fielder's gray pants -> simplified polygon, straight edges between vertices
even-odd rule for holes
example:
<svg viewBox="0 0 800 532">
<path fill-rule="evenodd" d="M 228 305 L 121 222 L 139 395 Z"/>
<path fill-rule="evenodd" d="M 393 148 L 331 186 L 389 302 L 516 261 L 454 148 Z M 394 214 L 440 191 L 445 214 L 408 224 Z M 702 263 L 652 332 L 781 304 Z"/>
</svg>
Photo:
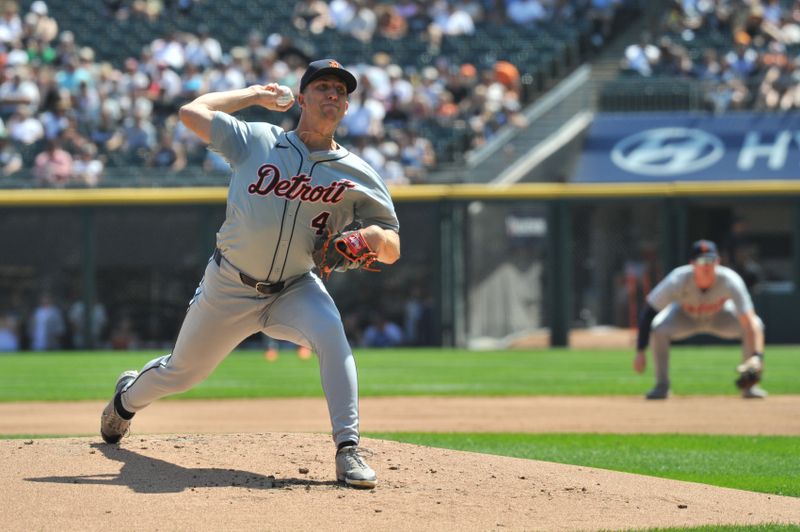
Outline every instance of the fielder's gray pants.
<svg viewBox="0 0 800 532">
<path fill-rule="evenodd" d="M 276 295 L 264 296 L 242 283 L 237 270 L 224 259 L 219 266 L 213 260 L 208 263 L 204 276 L 191 302 L 172 353 L 155 359 L 146 364 L 139 375 L 121 395 L 122 407 L 131 412 L 139 411 L 159 398 L 188 390 L 208 377 L 221 361 L 246 338 L 260 331 L 273 338 L 287 340 L 310 348 L 318 355 L 322 385 L 328 405 L 334 441 L 338 444 L 348 440 L 359 441 L 358 390 L 355 360 L 346 338 L 339 312 L 321 280 L 312 273 L 304 274 Z"/>
<path fill-rule="evenodd" d="M 708 334 L 727 339 L 741 339 L 743 334 L 736 309 L 732 301 L 728 300 L 720 311 L 708 317 L 698 318 L 688 315 L 678 303 L 673 303 L 661 311 L 653 320 L 652 327 L 653 352 L 656 386 L 669 388 L 670 384 L 669 375 L 669 354 L 671 341 L 682 340 L 697 334 Z M 744 352 L 744 342 L 742 343 L 743 358 L 753 354 Z M 759 318 L 758 323 L 763 329 L 763 324 Z"/>
</svg>

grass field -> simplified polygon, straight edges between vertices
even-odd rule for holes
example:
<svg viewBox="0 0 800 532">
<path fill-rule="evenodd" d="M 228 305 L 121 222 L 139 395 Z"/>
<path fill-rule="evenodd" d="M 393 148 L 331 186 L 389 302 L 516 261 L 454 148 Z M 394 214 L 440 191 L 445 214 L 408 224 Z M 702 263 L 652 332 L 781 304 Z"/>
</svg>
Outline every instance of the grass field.
<svg viewBox="0 0 800 532">
<path fill-rule="evenodd" d="M 642 376 L 631 371 L 632 352 L 625 350 L 601 350 L 593 351 L 559 350 L 476 352 L 448 349 L 357 350 L 361 396 L 447 395 L 458 396 L 548 395 L 640 395 L 653 385 L 652 367 Z M 150 352 L 97 352 L 93 353 L 27 353 L 0 356 L 0 401 L 106 399 L 118 374 L 125 369 L 140 368 L 149 360 L 164 353 Z M 238 351 L 224 360 L 210 378 L 179 398 L 229 398 L 322 396 L 317 362 L 299 360 L 288 350 L 275 364 L 266 364 L 257 351 Z M 741 356 L 737 347 L 676 347 L 671 358 L 673 393 L 680 395 L 734 395 L 735 366 Z M 765 386 L 771 394 L 800 394 L 800 356 L 795 347 L 769 347 L 766 359 Z"/>
<path fill-rule="evenodd" d="M 783 495 L 800 496 L 800 437 L 757 436 L 565 434 L 443 434 L 381 433 L 368 436 L 432 446 L 596 467 Z M 401 350 L 357 350 L 361 396 L 445 395 L 458 396 L 539 395 L 640 395 L 652 385 L 652 368 L 638 376 L 630 368 L 632 353 L 628 350 L 556 350 L 480 352 L 447 349 Z M 97 352 L 93 353 L 29 353 L 0 356 L 0 401 L 59 400 L 106 400 L 117 376 L 122 370 L 139 367 L 162 352 Z M 302 361 L 286 350 L 277 363 L 267 364 L 259 351 L 239 351 L 228 357 L 205 383 L 173 399 L 283 397 L 321 396 L 317 361 Z M 736 395 L 734 368 L 740 356 L 737 346 L 694 347 L 675 347 L 670 364 L 675 395 Z M 773 394 L 800 394 L 800 356 L 795 347 L 778 346 L 767 349 L 765 387 Z M 770 525 L 753 527 L 695 528 L 686 530 L 763 531 L 799 530 L 791 526 Z"/>
<path fill-rule="evenodd" d="M 368 436 L 379 438 L 436 447 L 586 466 L 702 483 L 732 488 L 800 497 L 800 437 L 773 436 L 661 435 L 646 434 L 632 435 L 598 434 L 477 434 L 375 433 Z"/>
</svg>

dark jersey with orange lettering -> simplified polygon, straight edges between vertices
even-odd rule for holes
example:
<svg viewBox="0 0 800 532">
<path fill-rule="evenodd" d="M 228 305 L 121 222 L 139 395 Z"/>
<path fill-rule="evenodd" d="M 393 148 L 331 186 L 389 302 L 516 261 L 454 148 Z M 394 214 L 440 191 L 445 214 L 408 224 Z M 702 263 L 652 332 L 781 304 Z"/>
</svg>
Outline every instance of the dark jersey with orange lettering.
<svg viewBox="0 0 800 532">
<path fill-rule="evenodd" d="M 287 132 L 273 124 L 243 122 L 225 113 L 216 112 L 212 122 L 210 148 L 224 156 L 233 169 L 228 195 L 226 219 L 217 234 L 217 245 L 226 259 L 239 270 L 253 278 L 271 282 L 276 282 L 308 272 L 315 266 L 312 257 L 315 240 L 321 235 L 340 231 L 355 220 L 363 226 L 374 225 L 397 231 L 399 227 L 392 200 L 382 179 L 364 160 L 340 146 L 336 150 L 310 152 L 294 132 Z"/>
<path fill-rule="evenodd" d="M 716 265 L 716 279 L 713 285 L 705 290 L 699 289 L 694 281 L 692 265 L 684 265 L 675 269 L 655 287 L 647 297 L 648 304 L 659 312 L 672 303 L 678 304 L 687 315 L 700 319 L 709 318 L 721 311 L 727 300 L 731 300 L 735 308 L 736 313 L 740 315 L 753 310 L 753 304 L 744 282 L 738 274 L 729 268 L 720 265 Z"/>
</svg>

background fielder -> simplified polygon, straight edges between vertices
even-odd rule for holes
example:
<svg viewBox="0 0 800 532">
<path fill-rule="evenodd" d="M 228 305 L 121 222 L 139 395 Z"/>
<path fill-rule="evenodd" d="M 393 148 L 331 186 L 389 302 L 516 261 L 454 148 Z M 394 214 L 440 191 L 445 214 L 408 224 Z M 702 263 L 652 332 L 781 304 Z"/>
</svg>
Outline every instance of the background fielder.
<svg viewBox="0 0 800 532">
<path fill-rule="evenodd" d="M 180 109 L 181 121 L 229 161 L 233 170 L 228 196 L 226 218 L 217 235 L 217 247 L 187 312 L 172 353 L 147 363 L 139 374 L 130 370 L 118 378 L 115 396 L 106 407 L 101 418 L 101 433 L 107 442 L 117 442 L 126 432 L 134 414 L 159 398 L 188 389 L 205 379 L 242 340 L 258 332 L 312 349 L 319 357 L 321 378 L 337 447 L 336 462 L 337 479 L 359 487 L 375 487 L 377 476 L 358 453 L 359 425 L 356 367 L 338 311 L 319 277 L 310 272 L 315 265 L 312 255 L 319 240 L 357 220 L 364 228 L 351 235 L 380 262 L 393 263 L 399 258 L 399 226 L 391 199 L 382 180 L 368 164 L 335 142 L 333 135 L 348 106 L 348 96 L 356 87 L 356 78 L 333 59 L 312 62 L 301 79 L 298 100 L 302 113 L 296 130 L 287 133 L 273 124 L 241 122 L 229 114 L 252 105 L 285 112 L 294 102 L 290 92 L 276 84 L 203 95 Z"/>
<path fill-rule="evenodd" d="M 671 341 L 684 339 L 702 332 L 728 339 L 742 338 L 743 364 L 737 367 L 741 378 L 736 382 L 745 398 L 762 398 L 768 394 L 757 385 L 762 371 L 764 346 L 763 323 L 754 311 L 752 300 L 741 277 L 731 269 L 720 265 L 716 244 L 707 240 L 699 240 L 692 245 L 690 264 L 675 269 L 657 285 L 647 297 L 647 304 L 640 317 L 636 356 L 633 362 L 634 370 L 639 373 L 644 371 L 646 364 L 645 353 L 652 329 L 656 386 L 645 395 L 649 399 L 663 399 L 668 397 L 670 388 L 669 369 L 669 351 Z"/>
</svg>

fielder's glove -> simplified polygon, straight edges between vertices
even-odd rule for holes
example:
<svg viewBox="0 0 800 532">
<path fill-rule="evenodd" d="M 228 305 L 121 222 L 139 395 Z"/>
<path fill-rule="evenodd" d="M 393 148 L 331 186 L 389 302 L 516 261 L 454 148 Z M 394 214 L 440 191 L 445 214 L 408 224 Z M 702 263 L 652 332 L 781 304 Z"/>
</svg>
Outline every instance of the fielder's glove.
<svg viewBox="0 0 800 532">
<path fill-rule="evenodd" d="M 739 376 L 735 383 L 738 388 L 746 391 L 756 384 L 761 381 L 762 370 L 763 366 L 762 360 L 762 356 L 758 355 L 753 355 L 743 363 L 737 366 L 736 370 L 739 374 Z"/>
<path fill-rule="evenodd" d="M 313 259 L 321 275 L 327 279 L 333 271 L 343 272 L 348 270 L 357 269 L 372 271 L 380 271 L 371 265 L 377 260 L 377 254 L 370 249 L 363 235 L 358 230 L 339 233 L 331 234 L 316 241 Z"/>
</svg>

